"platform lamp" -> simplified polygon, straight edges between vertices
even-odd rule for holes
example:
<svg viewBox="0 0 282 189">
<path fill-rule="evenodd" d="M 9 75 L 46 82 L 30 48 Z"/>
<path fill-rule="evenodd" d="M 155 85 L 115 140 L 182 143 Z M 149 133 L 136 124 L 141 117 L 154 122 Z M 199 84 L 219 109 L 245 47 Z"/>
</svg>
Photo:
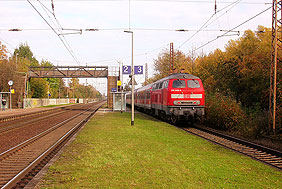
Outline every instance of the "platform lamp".
<svg viewBox="0 0 282 189">
<path fill-rule="evenodd" d="M 133 32 L 131 31 L 125 31 L 123 32 L 130 33 L 132 34 L 132 55 L 131 70 L 131 87 L 132 85 L 131 90 L 132 95 L 131 97 L 132 103 L 131 101 L 132 106 L 131 109 L 132 113 L 131 122 L 131 126 L 135 125 L 134 124 L 134 80 L 135 82 L 134 77 L 134 69 L 133 56 Z"/>
</svg>

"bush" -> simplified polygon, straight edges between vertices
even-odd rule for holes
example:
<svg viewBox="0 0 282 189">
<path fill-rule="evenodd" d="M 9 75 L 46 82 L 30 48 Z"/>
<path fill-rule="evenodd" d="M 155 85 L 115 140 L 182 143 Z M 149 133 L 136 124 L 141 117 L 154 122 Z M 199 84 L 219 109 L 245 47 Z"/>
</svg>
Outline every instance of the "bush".
<svg viewBox="0 0 282 189">
<path fill-rule="evenodd" d="M 236 102 L 236 100 L 230 96 L 225 96 L 219 93 L 214 93 L 216 94 L 210 94 L 206 96 L 206 116 L 205 123 L 209 125 L 211 127 L 222 130 L 227 130 L 231 131 L 233 130 L 237 130 L 244 127 L 246 119 L 246 114 L 243 110 L 240 104 Z"/>
<path fill-rule="evenodd" d="M 231 96 L 225 96 L 217 92 L 218 93 L 206 95 L 206 111 L 205 124 L 213 128 L 221 130 L 230 131 L 246 138 L 255 138 L 257 139 L 267 135 L 268 131 L 268 111 L 261 111 L 259 108 L 246 111 L 243 108 L 240 103 L 239 103 Z"/>
<path fill-rule="evenodd" d="M 268 114 L 270 114 L 266 111 L 262 112 L 260 111 L 256 111 L 256 112 L 249 114 L 247 119 L 243 127 L 240 127 L 238 131 L 239 134 L 242 135 L 247 138 L 255 138 L 257 139 L 267 135 L 268 131 Z"/>
</svg>

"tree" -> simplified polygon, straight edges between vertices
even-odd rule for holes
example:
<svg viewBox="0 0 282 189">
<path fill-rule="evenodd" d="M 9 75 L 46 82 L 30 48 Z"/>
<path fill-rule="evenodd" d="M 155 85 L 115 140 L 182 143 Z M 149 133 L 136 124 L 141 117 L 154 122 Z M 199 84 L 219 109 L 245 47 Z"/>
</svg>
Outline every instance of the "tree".
<svg viewBox="0 0 282 189">
<path fill-rule="evenodd" d="M 171 74 L 170 65 L 170 54 L 168 50 L 166 50 L 160 54 L 156 60 L 154 60 L 154 69 L 156 73 L 154 74 L 153 78 L 150 78 L 147 82 L 147 83 L 151 83 L 156 81 Z M 184 70 L 185 73 L 192 73 L 193 69 L 193 63 L 194 63 L 191 57 L 187 56 L 183 53 L 180 51 L 178 50 L 174 52 L 174 64 L 173 73 L 180 73 L 181 70 Z"/>
<path fill-rule="evenodd" d="M 47 91 L 48 93 L 48 84 L 44 79 L 40 78 L 31 78 L 32 87 L 31 90 L 30 96 L 33 98 L 47 98 L 48 96 Z"/>
<path fill-rule="evenodd" d="M 8 81 L 11 80 L 15 81 L 16 79 L 14 72 L 15 74 L 15 66 L 13 62 L 8 60 L 8 55 L 7 57 L 8 50 L 7 50 L 5 45 L 2 45 L 1 41 L 0 43 L 0 68 L 1 72 L 0 77 L 0 91 L 5 92 L 9 91 Z"/>
<path fill-rule="evenodd" d="M 19 48 L 15 49 L 14 54 L 14 56 L 18 55 L 17 56 L 30 61 L 28 65 L 29 66 L 39 66 L 39 63 L 33 55 L 33 54 L 30 48 L 27 43 L 25 44 L 21 43 L 19 46 Z"/>
<path fill-rule="evenodd" d="M 13 60 L 15 60 L 15 56 L 17 60 L 17 65 L 18 71 L 25 72 L 27 72 L 29 66 L 37 66 L 41 65 L 39 63 L 33 55 L 33 54 L 30 48 L 27 43 L 25 44 L 20 43 L 19 48 L 15 49 L 14 53 Z M 36 98 L 42 98 L 47 97 L 48 88 L 48 84 L 46 79 L 30 79 L 30 91 L 28 92 L 29 96 L 29 97 Z M 43 60 L 43 64 L 48 62 L 44 62 Z"/>
<path fill-rule="evenodd" d="M 62 78 L 45 78 L 45 79 L 48 83 L 49 87 L 49 91 L 51 95 L 52 98 L 58 98 L 64 96 L 64 93 L 60 93 L 64 91 L 65 86 L 64 82 Z M 49 61 L 43 60 L 42 60 L 40 64 L 40 66 L 49 67 L 55 66 Z"/>
<path fill-rule="evenodd" d="M 269 75 L 269 67 L 271 55 L 271 33 L 269 29 L 259 26 L 257 30 L 261 32 L 255 33 L 249 30 L 245 31 L 243 36 L 236 40 L 230 40 L 225 47 L 225 52 L 218 49 L 208 55 L 206 55 L 197 59 L 197 73 L 202 79 L 205 85 L 206 90 L 210 93 L 213 93 L 217 91 L 224 95 L 233 95 L 239 103 L 240 101 L 244 107 L 251 108 L 257 107 L 259 108 L 266 109 L 268 105 Z"/>
<path fill-rule="evenodd" d="M 8 52 L 5 45 L 2 44 L 0 40 L 0 60 L 1 62 L 0 63 L 4 60 L 8 59 L 7 58 L 7 54 Z"/>
</svg>

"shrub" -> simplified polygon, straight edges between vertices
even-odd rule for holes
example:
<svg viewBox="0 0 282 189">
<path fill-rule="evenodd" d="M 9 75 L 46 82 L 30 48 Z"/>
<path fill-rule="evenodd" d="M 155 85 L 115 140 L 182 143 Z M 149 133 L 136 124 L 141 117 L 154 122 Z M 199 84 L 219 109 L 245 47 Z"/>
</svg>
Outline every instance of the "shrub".
<svg viewBox="0 0 282 189">
<path fill-rule="evenodd" d="M 240 128 L 244 127 L 246 119 L 246 114 L 243 110 L 241 106 L 235 99 L 230 96 L 225 96 L 217 92 L 214 94 L 210 94 L 206 96 L 206 116 L 205 123 L 209 125 L 211 127 L 222 130 L 237 130 Z"/>
<path fill-rule="evenodd" d="M 255 111 L 257 112 L 250 113 L 243 127 L 241 127 L 238 129 L 238 133 L 243 136 L 247 138 L 255 138 L 257 139 L 267 135 L 268 131 L 268 114 L 270 114 L 266 111 Z"/>
</svg>

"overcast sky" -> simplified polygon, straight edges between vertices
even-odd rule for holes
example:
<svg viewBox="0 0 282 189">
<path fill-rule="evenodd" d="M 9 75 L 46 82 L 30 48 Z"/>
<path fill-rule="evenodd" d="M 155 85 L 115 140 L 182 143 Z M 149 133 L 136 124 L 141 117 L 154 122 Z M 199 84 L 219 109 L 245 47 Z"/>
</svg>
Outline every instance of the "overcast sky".
<svg viewBox="0 0 282 189">
<path fill-rule="evenodd" d="M 43 59 L 51 61 L 54 65 L 67 66 L 87 65 L 94 66 L 117 66 L 119 60 L 125 65 L 131 65 L 131 34 L 123 32 L 131 29 L 134 33 L 134 65 L 149 65 L 149 76 L 153 76 L 153 63 L 160 53 L 169 48 L 169 43 L 174 42 L 174 48 L 182 51 L 186 54 L 193 49 L 199 48 L 196 53 L 209 53 L 217 48 L 224 49 L 224 45 L 231 39 L 236 39 L 242 36 L 244 30 L 249 29 L 256 31 L 258 24 L 271 28 L 271 8 L 234 30 L 240 31 L 240 35 L 236 32 L 231 32 L 201 48 L 199 47 L 241 24 L 270 7 L 273 1 L 267 0 L 217 0 L 217 11 L 215 15 L 215 0 L 99 0 L 90 0 L 86 1 L 80 0 L 54 0 L 54 12 L 58 22 L 64 29 L 82 29 L 82 34 L 73 34 L 61 36 L 70 45 L 73 55 L 71 55 L 59 38 L 27 0 L 0 0 L 0 39 L 7 47 L 11 54 L 19 44 L 27 42 L 35 56 L 39 61 Z M 39 1 L 29 0 L 39 12 L 54 29 L 58 33 L 72 33 L 77 32 L 72 30 L 58 31 L 57 23 L 52 14 L 51 0 L 43 0 Z M 104 94 L 106 91 L 106 79 L 88 79 L 88 83 L 92 84 Z M 144 75 L 137 76 L 137 83 L 144 82 Z M 7 31 L 11 29 L 22 29 L 22 31 L 16 32 Z M 98 29 L 98 31 L 85 31 L 85 29 Z M 184 32 L 174 31 L 180 29 L 189 30 Z M 128 81 L 128 77 L 124 76 L 124 82 Z M 200 28 L 200 32 L 196 33 Z M 80 81 L 85 82 L 85 79 Z"/>
</svg>

